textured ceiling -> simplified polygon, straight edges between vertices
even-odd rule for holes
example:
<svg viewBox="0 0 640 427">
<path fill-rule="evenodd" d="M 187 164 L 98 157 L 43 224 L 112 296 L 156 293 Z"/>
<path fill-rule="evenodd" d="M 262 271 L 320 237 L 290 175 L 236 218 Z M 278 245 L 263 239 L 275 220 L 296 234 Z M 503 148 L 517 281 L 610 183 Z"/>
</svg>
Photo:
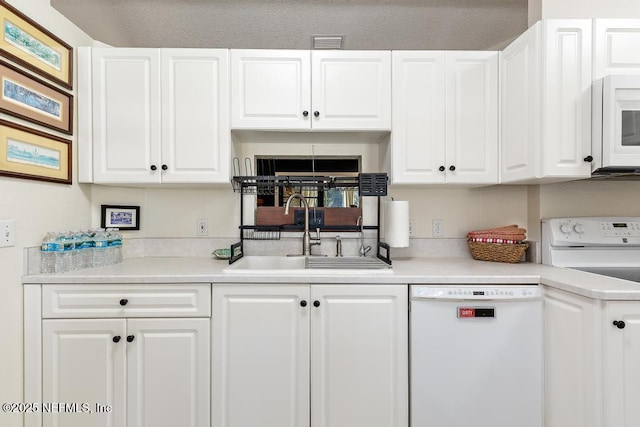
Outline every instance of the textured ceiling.
<svg viewBox="0 0 640 427">
<path fill-rule="evenodd" d="M 51 0 L 52 6 L 58 10 L 96 40 L 115 46 L 142 47 L 193 47 L 309 49 L 311 35 L 345 35 L 345 49 L 461 49 L 479 50 L 498 48 L 527 29 L 527 0 Z"/>
</svg>

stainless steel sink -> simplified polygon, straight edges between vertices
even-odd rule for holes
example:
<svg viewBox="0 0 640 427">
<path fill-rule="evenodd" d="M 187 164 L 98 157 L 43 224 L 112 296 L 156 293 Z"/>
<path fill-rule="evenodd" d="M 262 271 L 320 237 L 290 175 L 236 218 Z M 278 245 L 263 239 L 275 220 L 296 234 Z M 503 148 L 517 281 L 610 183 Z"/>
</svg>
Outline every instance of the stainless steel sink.
<svg viewBox="0 0 640 427">
<path fill-rule="evenodd" d="M 232 274 L 251 274 L 256 275 L 265 274 L 294 275 L 299 274 L 313 275 L 318 274 L 322 275 L 333 274 L 362 274 L 369 270 L 376 273 L 392 273 L 392 267 L 374 257 L 345 257 L 297 256 L 245 256 L 234 263 L 223 269 L 223 273 Z"/>
</svg>

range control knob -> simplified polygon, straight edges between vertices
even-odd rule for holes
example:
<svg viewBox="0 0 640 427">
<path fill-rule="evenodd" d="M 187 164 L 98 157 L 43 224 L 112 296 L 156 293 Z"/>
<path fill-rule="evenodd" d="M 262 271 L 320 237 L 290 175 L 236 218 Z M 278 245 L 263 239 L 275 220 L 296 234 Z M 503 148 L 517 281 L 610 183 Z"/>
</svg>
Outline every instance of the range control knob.
<svg viewBox="0 0 640 427">
<path fill-rule="evenodd" d="M 581 224 L 578 223 L 573 226 L 573 231 L 574 231 L 579 234 L 581 234 L 585 232 L 585 227 Z"/>
<path fill-rule="evenodd" d="M 573 229 L 570 224 L 566 223 L 564 223 L 560 225 L 560 231 L 564 234 L 570 234 Z"/>
</svg>

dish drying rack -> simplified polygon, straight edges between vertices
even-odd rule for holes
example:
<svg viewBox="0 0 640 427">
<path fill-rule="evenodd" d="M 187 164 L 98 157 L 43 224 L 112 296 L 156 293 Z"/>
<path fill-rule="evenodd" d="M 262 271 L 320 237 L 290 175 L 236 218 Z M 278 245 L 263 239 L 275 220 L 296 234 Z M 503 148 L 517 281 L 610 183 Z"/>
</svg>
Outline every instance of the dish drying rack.
<svg viewBox="0 0 640 427">
<path fill-rule="evenodd" d="M 377 197 L 377 220 L 376 225 L 364 226 L 363 229 L 375 229 L 377 233 L 377 247 L 376 256 L 387 264 L 391 265 L 390 248 L 386 243 L 380 241 L 381 196 L 387 196 L 388 177 L 386 173 L 360 173 L 357 177 L 303 176 L 277 176 L 273 175 L 257 176 L 233 176 L 232 181 L 233 191 L 242 195 L 261 195 L 268 196 L 273 195 L 281 188 L 293 188 L 298 192 L 323 189 L 357 187 L 359 191 L 359 197 Z M 243 224 L 244 212 L 244 197 L 240 197 L 240 241 L 231 245 L 231 256 L 228 263 L 231 264 L 244 256 L 244 240 L 279 240 L 283 230 L 282 226 L 247 225 Z M 359 225 L 341 227 L 345 229 L 359 231 Z"/>
</svg>

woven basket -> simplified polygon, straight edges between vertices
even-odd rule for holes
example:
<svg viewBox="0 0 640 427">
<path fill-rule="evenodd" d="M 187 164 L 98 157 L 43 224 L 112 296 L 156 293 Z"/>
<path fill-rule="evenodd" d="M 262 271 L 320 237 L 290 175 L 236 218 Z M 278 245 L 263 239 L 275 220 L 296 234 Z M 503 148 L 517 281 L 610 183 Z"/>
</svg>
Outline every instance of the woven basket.
<svg viewBox="0 0 640 427">
<path fill-rule="evenodd" d="M 474 242 L 468 241 L 468 245 L 471 251 L 472 257 L 477 260 L 511 263 L 518 263 L 522 258 L 526 250 L 530 245 L 526 242 L 519 244 L 508 244 L 490 243 Z"/>
</svg>

